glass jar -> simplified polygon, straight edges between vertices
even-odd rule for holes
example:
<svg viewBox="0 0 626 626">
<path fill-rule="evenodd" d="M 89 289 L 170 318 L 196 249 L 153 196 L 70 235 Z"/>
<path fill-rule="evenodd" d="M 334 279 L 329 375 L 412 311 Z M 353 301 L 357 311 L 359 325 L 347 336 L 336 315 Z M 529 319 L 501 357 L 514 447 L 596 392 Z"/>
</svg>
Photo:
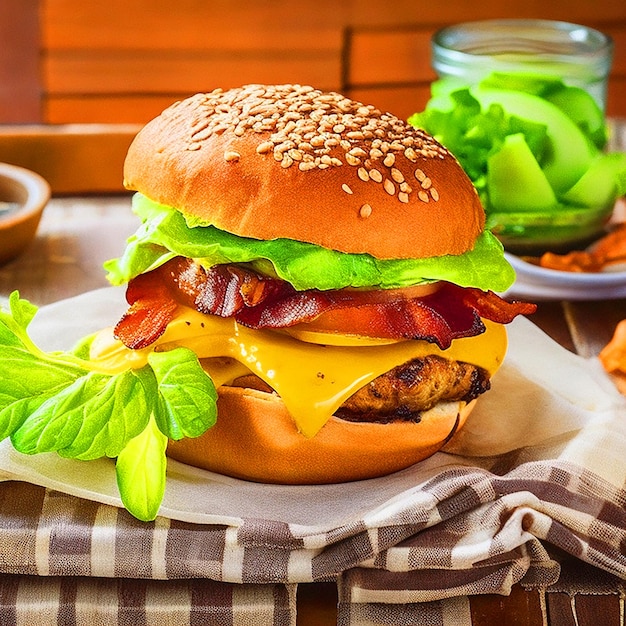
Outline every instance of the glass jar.
<svg viewBox="0 0 626 626">
<path fill-rule="evenodd" d="M 497 19 L 463 23 L 441 29 L 432 37 L 432 65 L 440 78 L 454 77 L 469 85 L 475 84 L 493 72 L 533 74 L 561 79 L 565 84 L 583 88 L 594 98 L 602 111 L 606 110 L 607 79 L 612 62 L 613 46 L 612 39 L 604 33 L 585 26 L 558 21 L 526 19 Z"/>
</svg>

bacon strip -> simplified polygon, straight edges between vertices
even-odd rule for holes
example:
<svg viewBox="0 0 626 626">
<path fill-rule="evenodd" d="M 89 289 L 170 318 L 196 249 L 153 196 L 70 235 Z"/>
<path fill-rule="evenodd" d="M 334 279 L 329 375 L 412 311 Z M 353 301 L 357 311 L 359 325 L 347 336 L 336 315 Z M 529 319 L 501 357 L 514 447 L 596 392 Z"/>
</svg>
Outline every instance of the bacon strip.
<svg viewBox="0 0 626 626">
<path fill-rule="evenodd" d="M 189 259 L 177 257 L 160 268 L 135 278 L 129 284 L 126 298 L 131 306 L 115 328 L 116 336 L 130 348 L 145 347 L 156 340 L 174 317 L 178 302 L 204 313 L 234 318 L 241 324 L 254 329 L 283 328 L 310 321 L 321 315 L 352 308 L 363 308 L 368 312 L 369 328 L 372 336 L 399 339 L 420 339 L 435 343 L 443 349 L 448 348 L 453 339 L 477 335 L 484 331 L 483 317 L 499 323 L 509 323 L 516 315 L 534 313 L 535 305 L 518 302 L 506 302 L 494 293 L 472 288 L 464 288 L 444 282 L 437 291 L 419 298 L 399 297 L 381 301 L 379 292 L 352 290 L 321 291 L 317 290 L 297 291 L 288 283 L 279 279 L 263 277 L 247 269 L 230 265 L 219 265 L 205 270 Z"/>
<path fill-rule="evenodd" d="M 167 326 L 174 316 L 178 305 L 176 301 L 172 298 L 167 285 L 160 281 L 158 274 L 149 273 L 140 281 L 131 281 L 126 293 L 127 300 L 131 305 L 115 327 L 115 337 L 132 349 L 139 349 L 147 347 L 155 341 L 164 333 Z"/>
</svg>

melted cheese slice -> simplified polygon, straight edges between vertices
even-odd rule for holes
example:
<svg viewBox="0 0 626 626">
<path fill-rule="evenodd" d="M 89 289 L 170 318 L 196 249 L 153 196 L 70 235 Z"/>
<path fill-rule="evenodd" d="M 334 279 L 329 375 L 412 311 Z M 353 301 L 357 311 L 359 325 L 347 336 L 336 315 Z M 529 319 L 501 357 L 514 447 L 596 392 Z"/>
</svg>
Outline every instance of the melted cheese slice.
<svg viewBox="0 0 626 626">
<path fill-rule="evenodd" d="M 114 339 L 110 330 L 96 338 L 91 349 L 94 369 L 114 373 L 145 365 L 149 353 L 154 350 L 169 350 L 181 345 L 191 349 L 201 358 L 207 359 L 207 369 L 216 387 L 227 383 L 244 374 L 253 373 L 267 383 L 278 393 L 302 434 L 307 437 L 313 437 L 347 398 L 376 377 L 409 360 L 433 354 L 452 360 L 464 361 L 482 367 L 492 375 L 501 365 L 506 349 L 506 331 L 503 326 L 485 320 L 486 332 L 476 337 L 456 339 L 446 351 L 429 342 L 411 340 L 371 345 L 371 341 L 362 342 L 357 338 L 344 337 L 342 343 L 355 345 L 326 345 L 302 341 L 284 332 L 249 329 L 240 325 L 233 319 L 201 314 L 192 309 L 180 306 L 180 313 L 154 345 L 142 350 L 130 350 Z M 316 333 L 317 342 L 325 338 L 323 334 Z M 332 342 L 338 343 L 335 335 Z"/>
</svg>

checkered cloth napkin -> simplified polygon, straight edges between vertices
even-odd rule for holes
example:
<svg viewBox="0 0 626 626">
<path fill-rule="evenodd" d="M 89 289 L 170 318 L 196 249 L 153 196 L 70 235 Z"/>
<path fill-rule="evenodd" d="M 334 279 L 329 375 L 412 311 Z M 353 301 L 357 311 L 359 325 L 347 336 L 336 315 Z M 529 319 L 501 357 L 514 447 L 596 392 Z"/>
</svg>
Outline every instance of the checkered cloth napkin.
<svg viewBox="0 0 626 626">
<path fill-rule="evenodd" d="M 0 470 L 7 481 L 0 485 L 0 604 L 27 621 L 45 606 L 48 623 L 62 614 L 68 618 L 57 623 L 92 623 L 84 616 L 108 614 L 113 624 L 138 615 L 136 623 L 199 622 L 221 614 L 226 623 L 295 624 L 295 592 L 298 582 L 338 581 L 340 625 L 419 623 L 472 624 L 467 597 L 485 593 L 507 593 L 516 582 L 544 589 L 558 579 L 559 567 L 546 550 L 549 545 L 626 581 L 626 401 L 614 388 L 597 361 L 581 359 L 556 345 L 527 320 L 519 319 L 509 326 L 510 349 L 505 363 L 465 426 L 442 453 L 392 476 L 341 485 L 304 487 L 259 485 L 212 474 L 171 462 L 162 516 L 152 523 L 140 523 L 119 506 L 112 463 L 106 460 L 83 463 L 48 455 L 28 457 L 15 453 L 6 442 L 0 447 Z M 116 292 L 104 290 L 44 309 L 35 331 L 51 350 L 61 338 L 71 339 L 72 319 L 92 319 L 94 326 L 116 317 Z M 79 335 L 92 329 L 72 329 Z"/>
</svg>

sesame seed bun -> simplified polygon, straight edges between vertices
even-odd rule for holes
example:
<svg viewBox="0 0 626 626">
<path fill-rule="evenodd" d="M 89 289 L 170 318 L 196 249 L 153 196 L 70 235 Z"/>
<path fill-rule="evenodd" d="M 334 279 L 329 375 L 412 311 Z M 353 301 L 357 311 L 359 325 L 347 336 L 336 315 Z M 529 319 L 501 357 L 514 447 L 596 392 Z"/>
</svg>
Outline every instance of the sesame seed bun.
<svg viewBox="0 0 626 626">
<path fill-rule="evenodd" d="M 465 422 L 476 401 L 441 403 L 429 411 L 423 413 L 418 423 L 400 422 L 390 424 L 346 422 L 333 416 L 314 438 L 307 439 L 297 432 L 293 420 L 278 396 L 252 389 L 224 387 L 219 389 L 218 419 L 215 425 L 198 438 L 170 442 L 167 453 L 169 457 L 187 464 L 234 477 L 260 482 L 284 484 L 318 484 L 343 482 L 383 476 L 410 466 L 436 453 Z"/>
<path fill-rule="evenodd" d="M 473 248 L 474 242 L 484 227 L 484 214 L 474 187 L 454 157 L 433 138 L 392 115 L 336 94 L 294 85 L 269 86 L 251 85 L 240 88 L 197 95 L 172 105 L 140 131 L 130 147 L 124 167 L 125 187 L 239 236 L 261 239 L 290 238 L 349 253 L 368 253 L 378 258 L 418 258 L 463 253 Z"/>
</svg>

